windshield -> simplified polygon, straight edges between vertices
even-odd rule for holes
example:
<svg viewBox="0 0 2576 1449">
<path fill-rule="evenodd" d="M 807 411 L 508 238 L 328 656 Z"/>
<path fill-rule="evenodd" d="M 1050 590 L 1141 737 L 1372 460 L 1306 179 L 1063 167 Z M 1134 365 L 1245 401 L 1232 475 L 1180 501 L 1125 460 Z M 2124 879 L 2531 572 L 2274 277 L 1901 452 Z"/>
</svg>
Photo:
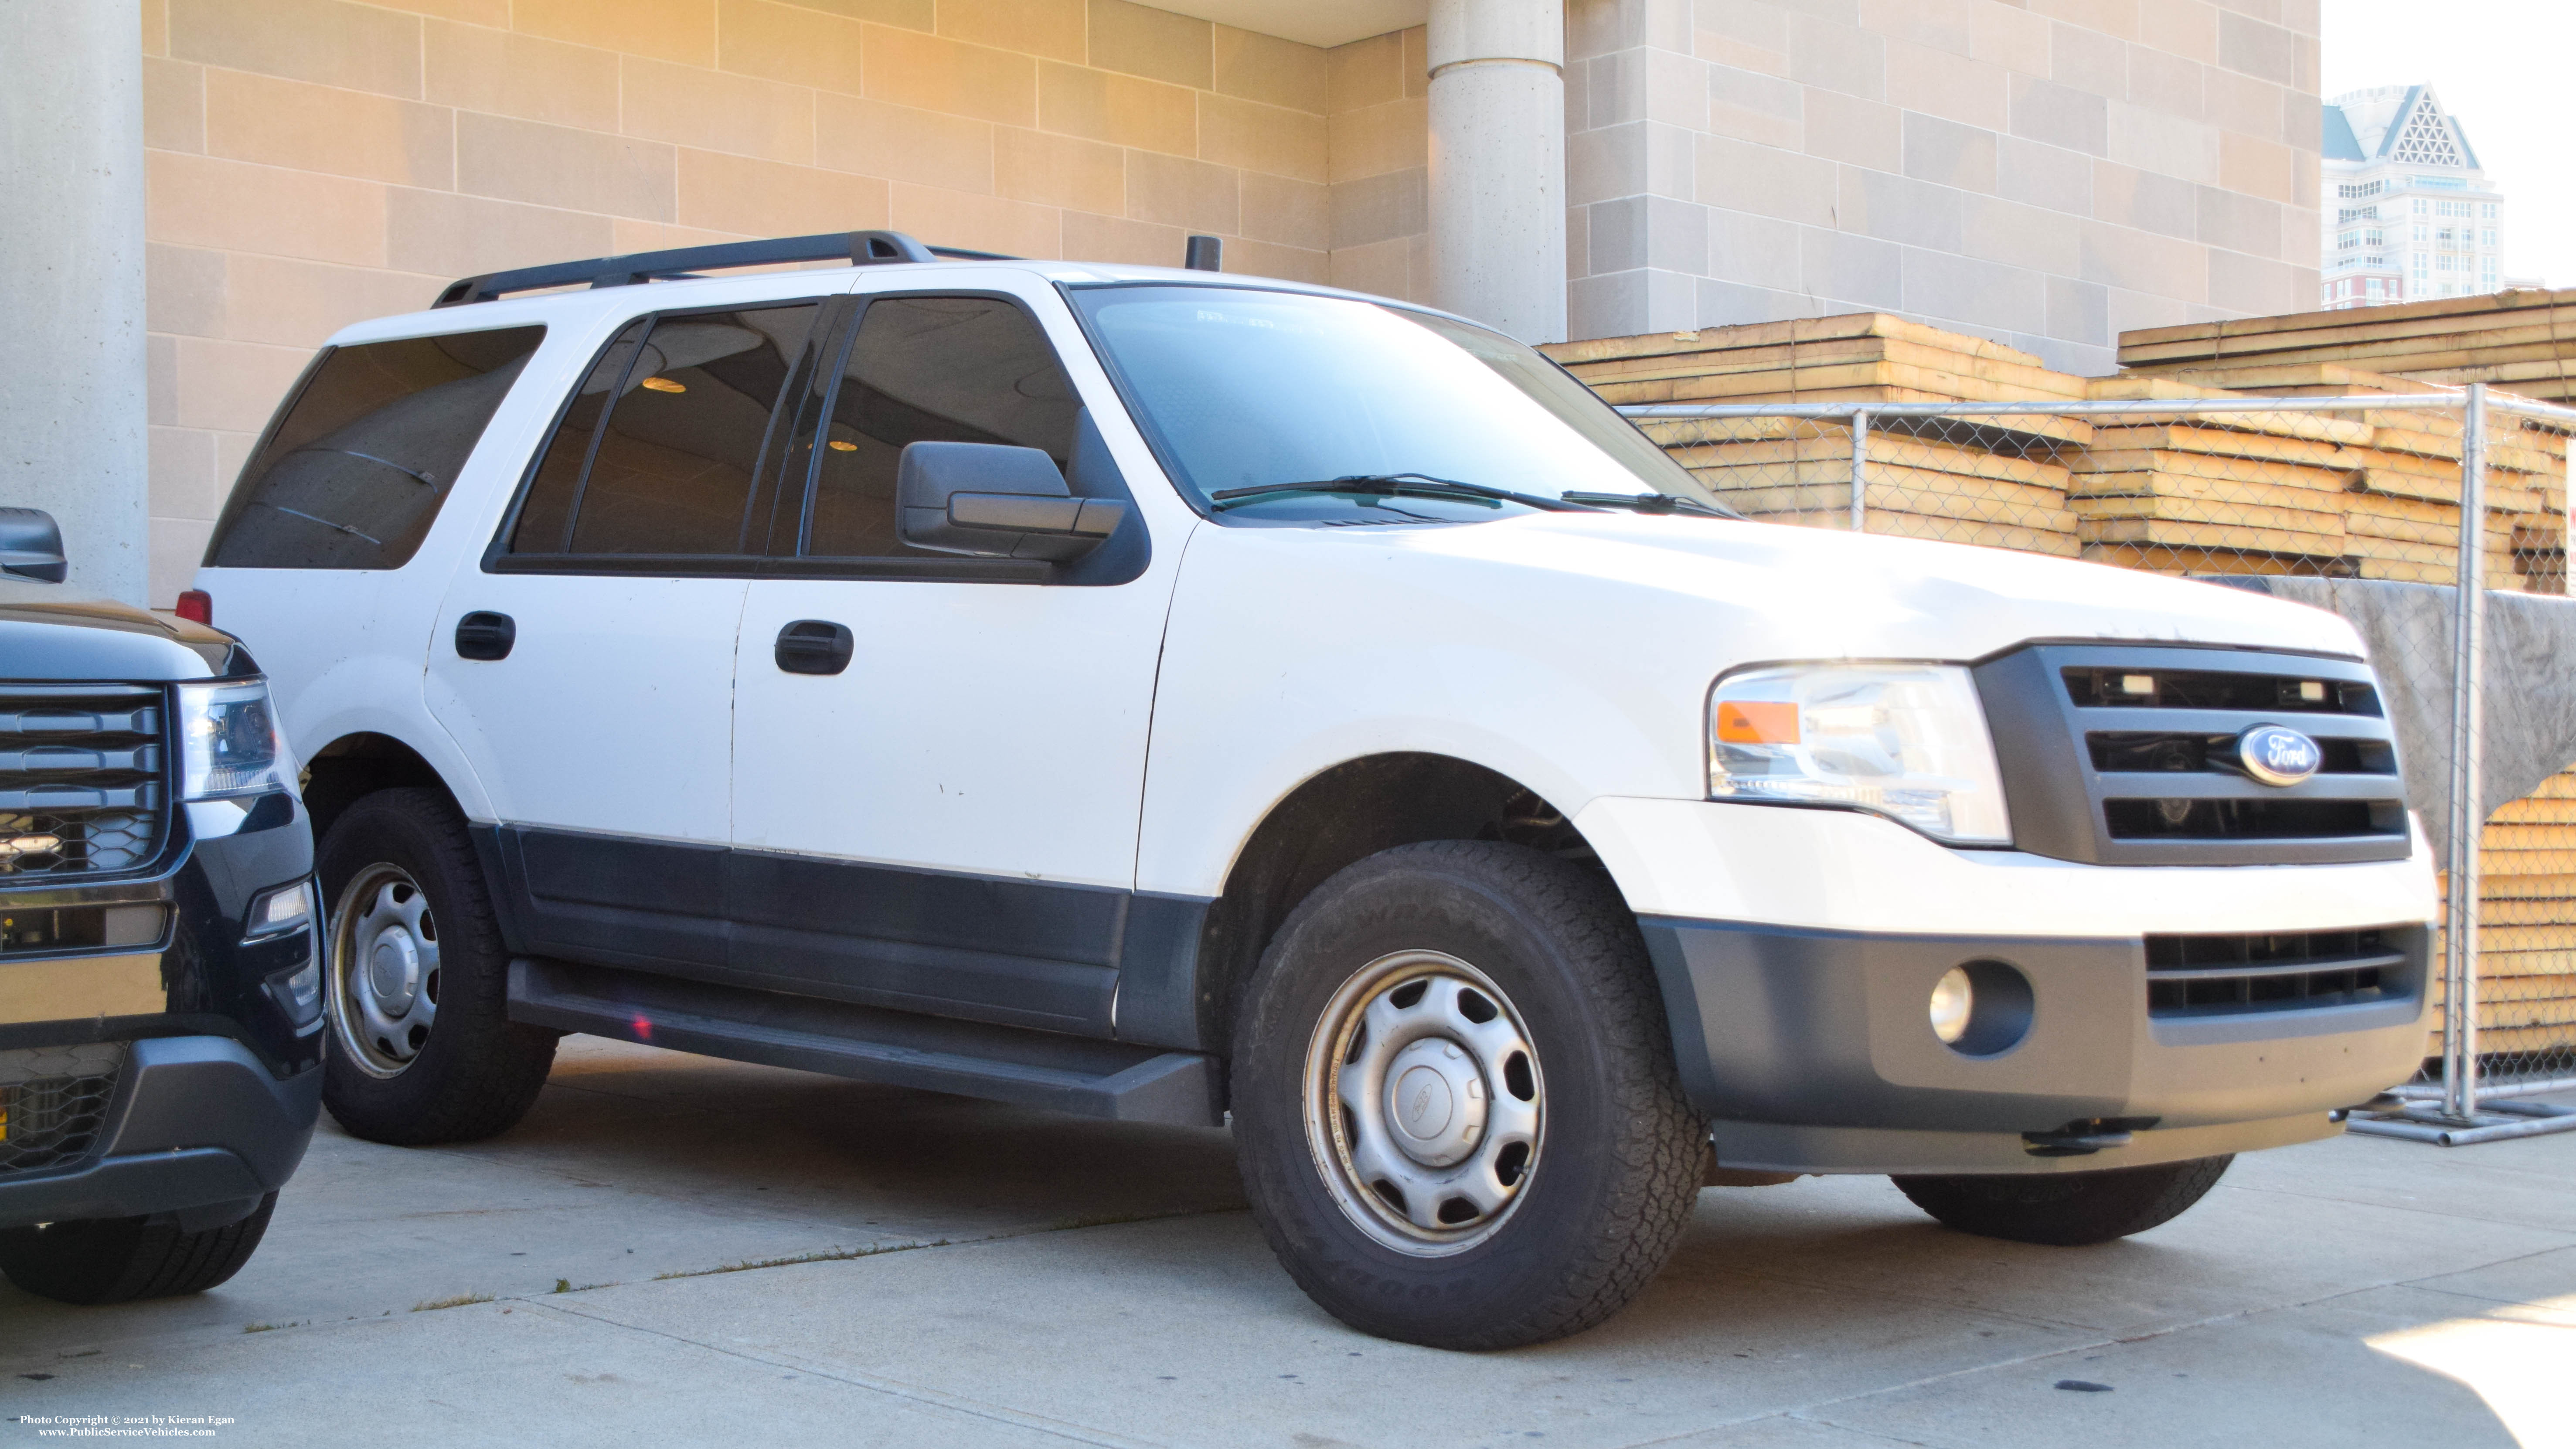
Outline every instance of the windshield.
<svg viewBox="0 0 2576 1449">
<path fill-rule="evenodd" d="M 1578 493 L 1577 505 L 1604 506 L 1600 498 L 1680 499 L 1703 510 L 1723 510 L 1716 498 L 1610 407 L 1531 348 L 1483 328 L 1365 301 L 1224 287 L 1142 285 L 1074 289 L 1072 295 L 1166 468 L 1206 511 L 1227 522 L 1348 524 L 1470 521 L 1519 514 Z"/>
</svg>

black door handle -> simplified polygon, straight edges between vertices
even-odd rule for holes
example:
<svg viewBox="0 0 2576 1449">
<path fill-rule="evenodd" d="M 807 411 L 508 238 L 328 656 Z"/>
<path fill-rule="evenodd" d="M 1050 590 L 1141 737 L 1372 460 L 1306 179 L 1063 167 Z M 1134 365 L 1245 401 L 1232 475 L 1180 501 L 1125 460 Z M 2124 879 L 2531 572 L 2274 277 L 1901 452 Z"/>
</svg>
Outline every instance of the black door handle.
<svg viewBox="0 0 2576 1449">
<path fill-rule="evenodd" d="M 465 614 L 457 624 L 454 637 L 454 648 L 459 657 L 472 660 L 495 661 L 506 659 L 515 645 L 515 622 L 510 616 L 496 612 L 476 611 Z"/>
<path fill-rule="evenodd" d="M 844 671 L 852 658 L 854 642 L 852 632 L 845 625 L 821 620 L 796 620 L 784 626 L 777 637 L 774 648 L 774 658 L 778 668 L 786 672 L 816 675 L 833 675 Z"/>
</svg>

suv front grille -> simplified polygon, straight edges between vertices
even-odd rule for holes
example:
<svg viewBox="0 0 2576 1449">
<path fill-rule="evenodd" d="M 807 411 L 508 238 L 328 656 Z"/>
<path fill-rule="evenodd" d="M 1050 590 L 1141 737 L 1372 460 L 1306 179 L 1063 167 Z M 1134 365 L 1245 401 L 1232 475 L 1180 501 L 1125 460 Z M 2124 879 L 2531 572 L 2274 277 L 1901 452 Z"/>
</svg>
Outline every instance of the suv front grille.
<svg viewBox="0 0 2576 1449">
<path fill-rule="evenodd" d="M 2099 864 L 2180 865 L 2319 863 L 2403 859 L 2412 845 L 2395 742 L 2370 671 L 2360 662 L 2212 648 L 2071 645 L 2031 647 L 1978 666 L 1975 672 L 2002 766 L 2016 846 L 2032 853 Z M 2312 776 L 2287 786 L 2262 783 L 2241 762 L 2237 741 L 2262 724 L 2296 730 L 2318 745 L 2321 765 Z"/>
<path fill-rule="evenodd" d="M 162 691 L 152 687 L 101 685 L 0 685 L 0 878 L 101 875 L 142 869 L 153 862 L 162 839 L 166 797 Z"/>
<path fill-rule="evenodd" d="M 2426 933 L 2421 927 L 2395 926 L 2378 928 L 2261 934 L 2153 935 L 2145 937 L 2149 1015 L 2155 1018 L 2196 1017 L 2349 1005 L 2413 997 L 2417 987 Z"/>
<path fill-rule="evenodd" d="M 96 1148 L 128 1053 L 124 1043 L 111 1042 L 0 1050 L 0 1177 L 77 1163 Z"/>
</svg>

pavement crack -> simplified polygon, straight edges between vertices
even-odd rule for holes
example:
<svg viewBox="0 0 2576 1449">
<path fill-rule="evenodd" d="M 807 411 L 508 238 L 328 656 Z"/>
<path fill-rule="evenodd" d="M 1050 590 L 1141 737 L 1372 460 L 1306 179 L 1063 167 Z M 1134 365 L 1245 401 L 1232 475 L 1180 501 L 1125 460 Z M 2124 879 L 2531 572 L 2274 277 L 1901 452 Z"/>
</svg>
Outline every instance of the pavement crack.
<svg viewBox="0 0 2576 1449">
<path fill-rule="evenodd" d="M 1132 1223 L 1153 1222 L 1246 1211 L 1240 1206 L 1162 1212 L 1093 1216 L 957 1239 L 942 1238 L 928 1241 L 897 1241 L 853 1249 L 833 1248 L 691 1270 L 685 1269 L 656 1273 L 652 1281 L 670 1281 L 816 1263 L 848 1261 L 928 1249 L 976 1246 L 1056 1233 Z"/>
</svg>

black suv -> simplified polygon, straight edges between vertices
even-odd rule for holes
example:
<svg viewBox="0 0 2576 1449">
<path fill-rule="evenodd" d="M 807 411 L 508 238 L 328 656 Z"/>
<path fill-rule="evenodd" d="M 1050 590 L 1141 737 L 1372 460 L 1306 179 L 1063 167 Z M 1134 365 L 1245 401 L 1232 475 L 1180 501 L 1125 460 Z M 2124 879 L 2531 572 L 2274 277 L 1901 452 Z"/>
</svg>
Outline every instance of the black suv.
<svg viewBox="0 0 2576 1449">
<path fill-rule="evenodd" d="M 212 629 L 66 591 L 59 529 L 42 511 L 0 507 L 0 1272 L 25 1291 L 84 1305 L 198 1291 L 226 1281 L 250 1258 L 311 1138 L 319 1099 L 321 1011 L 311 833 L 263 679 L 239 642 Z"/>
</svg>

